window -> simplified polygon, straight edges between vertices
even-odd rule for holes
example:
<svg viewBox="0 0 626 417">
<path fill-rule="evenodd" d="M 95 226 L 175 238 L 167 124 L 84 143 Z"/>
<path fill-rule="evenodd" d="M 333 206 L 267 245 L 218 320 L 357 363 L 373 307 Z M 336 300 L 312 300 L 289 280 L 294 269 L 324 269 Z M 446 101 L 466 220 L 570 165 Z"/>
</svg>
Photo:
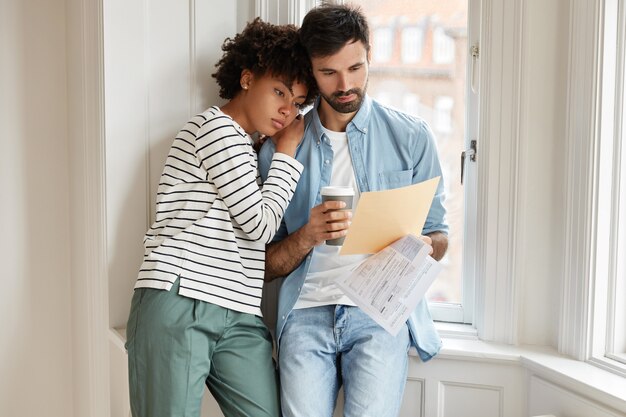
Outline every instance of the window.
<svg viewBox="0 0 626 417">
<path fill-rule="evenodd" d="M 403 110 L 407 113 L 416 116 L 420 115 L 420 100 L 418 95 L 409 93 L 403 96 Z"/>
<path fill-rule="evenodd" d="M 559 351 L 626 377 L 626 272 L 624 258 L 626 251 L 626 148 L 623 144 L 626 118 L 625 104 L 626 92 L 626 56 L 624 49 L 626 38 L 626 11 L 622 0 L 596 0 L 576 4 L 572 7 L 571 46 L 570 53 L 571 57 L 567 144 L 568 166 L 566 245 L 563 284 L 563 297 L 560 321 Z"/>
<path fill-rule="evenodd" d="M 422 53 L 423 33 L 421 29 L 417 27 L 405 27 L 402 32 L 402 62 L 407 63 L 413 63 L 417 62 L 421 59 Z"/>
<path fill-rule="evenodd" d="M 448 64 L 454 62 L 455 46 L 454 39 L 447 35 L 444 28 L 438 26 L 433 32 L 433 62 L 437 64 Z"/>
<path fill-rule="evenodd" d="M 468 110 L 464 102 L 470 91 L 466 83 L 466 61 L 453 63 L 455 49 L 466 50 L 467 41 L 468 0 L 456 0 L 446 3 L 445 7 L 437 0 L 421 0 L 419 7 L 412 7 L 402 0 L 388 0 L 383 2 L 372 0 L 358 0 L 350 3 L 361 5 L 370 22 L 393 21 L 407 22 L 401 32 L 401 60 L 394 60 L 377 48 L 388 45 L 390 51 L 392 34 L 390 29 L 376 29 L 374 37 L 374 58 L 371 64 L 368 92 L 373 98 L 423 119 L 428 123 L 435 133 L 445 181 L 447 217 L 451 232 L 448 254 L 441 261 L 443 270 L 429 290 L 428 296 L 431 312 L 437 321 L 471 322 L 471 311 L 463 309 L 465 305 L 473 306 L 473 294 L 471 290 L 464 293 L 463 288 L 473 288 L 473 268 L 464 259 L 464 241 L 465 219 L 474 217 L 476 213 L 466 207 L 465 190 L 460 181 L 460 155 L 465 146 L 466 139 L 474 134 L 467 132 L 465 115 Z M 417 26 L 411 22 L 434 22 L 438 25 L 434 33 L 434 56 L 438 65 L 420 59 L 422 54 L 422 45 L 429 36 L 426 31 L 429 25 Z M 447 35 L 442 27 L 453 25 L 457 35 L 453 38 Z M 471 181 L 466 177 L 465 184 Z"/>
<path fill-rule="evenodd" d="M 391 60 L 393 49 L 393 33 L 391 28 L 379 28 L 374 30 L 373 49 L 373 60 L 376 62 L 387 62 Z"/>
<path fill-rule="evenodd" d="M 435 129 L 437 133 L 448 134 L 452 132 L 453 120 L 452 115 L 452 111 L 454 102 L 453 97 L 441 96 L 436 98 L 435 103 L 435 119 L 433 128 Z"/>
<path fill-rule="evenodd" d="M 626 10 L 623 2 L 616 0 L 604 0 L 604 23 L 603 44 L 601 48 L 602 69 L 599 75 L 599 133 L 597 137 L 597 179 L 595 196 L 596 200 L 595 220 L 596 224 L 595 244 L 595 279 L 591 281 L 593 297 L 592 301 L 593 324 L 591 328 L 591 360 L 606 366 L 620 368 L 626 374 L 626 258 L 626 166 L 626 148 L 624 144 L 626 124 L 626 56 L 624 49 L 626 38 Z"/>
</svg>

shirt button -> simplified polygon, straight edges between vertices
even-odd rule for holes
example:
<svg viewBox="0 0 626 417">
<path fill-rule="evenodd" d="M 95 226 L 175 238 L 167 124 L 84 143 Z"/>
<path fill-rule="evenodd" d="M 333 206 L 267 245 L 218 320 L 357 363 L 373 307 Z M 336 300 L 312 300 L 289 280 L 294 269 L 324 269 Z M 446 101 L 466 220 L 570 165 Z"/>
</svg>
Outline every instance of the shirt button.
<svg viewBox="0 0 626 417">
<path fill-rule="evenodd" d="M 327 159 L 326 161 L 325 159 L 325 164 L 329 164 L 330 161 Z"/>
<path fill-rule="evenodd" d="M 366 132 L 367 132 L 367 128 L 364 128 L 363 131 Z"/>
<path fill-rule="evenodd" d="M 317 145 L 320 145 L 321 141 L 320 143 L 320 140 L 317 140 L 316 144 L 317 142 Z"/>
<path fill-rule="evenodd" d="M 285 318 L 284 314 L 282 317 L 283 321 Z"/>
</svg>

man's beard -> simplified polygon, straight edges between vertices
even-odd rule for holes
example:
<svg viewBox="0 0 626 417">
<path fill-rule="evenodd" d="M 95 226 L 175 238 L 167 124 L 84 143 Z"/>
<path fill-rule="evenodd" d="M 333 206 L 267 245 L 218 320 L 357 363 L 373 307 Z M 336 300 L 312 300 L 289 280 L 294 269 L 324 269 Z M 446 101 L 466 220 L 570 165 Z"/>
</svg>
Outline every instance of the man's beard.
<svg viewBox="0 0 626 417">
<path fill-rule="evenodd" d="M 354 88 L 345 92 L 341 91 L 334 92 L 332 95 L 328 96 L 322 93 L 319 93 L 325 101 L 336 111 L 340 113 L 352 113 L 358 111 L 364 99 L 365 90 L 361 90 L 360 88 Z M 348 96 L 352 94 L 356 94 L 356 98 L 349 102 L 345 102 L 343 103 L 336 100 L 340 97 Z"/>
</svg>

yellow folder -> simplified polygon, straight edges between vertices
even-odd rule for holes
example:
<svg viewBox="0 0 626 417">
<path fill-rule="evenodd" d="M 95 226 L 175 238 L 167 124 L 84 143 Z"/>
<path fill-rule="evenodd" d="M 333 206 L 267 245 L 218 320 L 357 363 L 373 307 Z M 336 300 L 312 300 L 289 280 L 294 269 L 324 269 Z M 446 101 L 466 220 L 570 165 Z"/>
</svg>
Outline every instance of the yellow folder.
<svg viewBox="0 0 626 417">
<path fill-rule="evenodd" d="M 364 254 L 376 253 L 396 240 L 410 233 L 420 236 L 440 179 L 440 177 L 434 178 L 417 184 L 390 190 L 366 192 L 361 194 L 352 222 L 340 253 L 341 255 Z"/>
</svg>

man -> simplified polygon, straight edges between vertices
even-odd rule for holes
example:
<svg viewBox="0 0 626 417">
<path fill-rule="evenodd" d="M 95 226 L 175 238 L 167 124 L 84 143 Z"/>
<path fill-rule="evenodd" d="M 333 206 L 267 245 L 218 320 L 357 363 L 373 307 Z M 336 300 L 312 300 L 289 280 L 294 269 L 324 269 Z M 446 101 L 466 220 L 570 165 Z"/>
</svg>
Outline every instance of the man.
<svg viewBox="0 0 626 417">
<path fill-rule="evenodd" d="M 320 189 L 327 185 L 353 185 L 357 199 L 361 192 L 398 188 L 442 175 L 433 136 L 427 125 L 421 120 L 383 106 L 366 95 L 370 50 L 367 20 L 359 10 L 344 5 L 324 5 L 309 12 L 304 19 L 301 29 L 301 38 L 311 59 L 313 74 L 319 87 L 320 97 L 305 118 L 305 135 L 295 155 L 305 169 L 277 236 L 266 252 L 266 280 L 285 276 L 280 292 L 276 336 L 278 342 L 282 408 L 284 417 L 332 417 L 339 387 L 344 386 L 344 415 L 348 417 L 390 417 L 399 414 L 407 372 L 409 347 L 414 345 L 423 361 L 430 359 L 439 351 L 441 342 L 424 301 L 420 303 L 398 335 L 391 336 L 350 301 L 333 283 L 337 277 L 348 273 L 364 259 L 364 255 L 339 256 L 339 247 L 324 244 L 325 240 L 346 236 L 351 216 L 345 212 L 328 210 L 341 208 L 344 203 L 328 202 L 321 204 Z M 447 248 L 447 226 L 444 221 L 443 186 L 440 182 L 423 230 L 423 239 L 432 246 L 434 259 L 441 259 Z M 260 153 L 261 176 L 266 177 L 274 147 L 272 141 L 267 141 Z"/>
</svg>

